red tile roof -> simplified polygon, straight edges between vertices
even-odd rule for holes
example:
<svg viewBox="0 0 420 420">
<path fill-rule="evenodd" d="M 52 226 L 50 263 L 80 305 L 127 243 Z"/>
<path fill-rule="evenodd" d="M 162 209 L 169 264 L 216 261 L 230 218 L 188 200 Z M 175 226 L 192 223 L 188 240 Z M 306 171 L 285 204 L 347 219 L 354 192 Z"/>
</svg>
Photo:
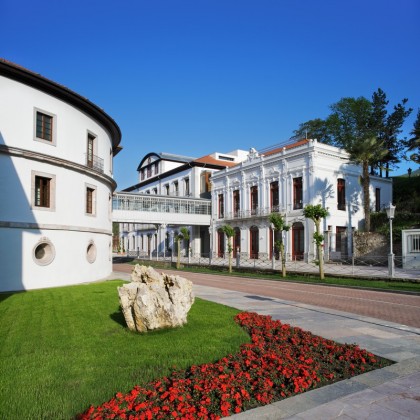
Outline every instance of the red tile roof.
<svg viewBox="0 0 420 420">
<path fill-rule="evenodd" d="M 301 146 L 302 145 L 309 143 L 310 140 L 308 139 L 303 139 L 291 144 L 290 144 L 280 147 L 261 153 L 264 156 L 268 156 L 279 153 L 284 149 L 286 149 L 286 150 Z"/>
<path fill-rule="evenodd" d="M 221 166 L 228 167 L 236 166 L 239 162 L 233 162 L 224 160 L 216 159 L 210 155 L 207 155 L 202 157 L 195 160 L 194 161 L 194 162 Z"/>
</svg>

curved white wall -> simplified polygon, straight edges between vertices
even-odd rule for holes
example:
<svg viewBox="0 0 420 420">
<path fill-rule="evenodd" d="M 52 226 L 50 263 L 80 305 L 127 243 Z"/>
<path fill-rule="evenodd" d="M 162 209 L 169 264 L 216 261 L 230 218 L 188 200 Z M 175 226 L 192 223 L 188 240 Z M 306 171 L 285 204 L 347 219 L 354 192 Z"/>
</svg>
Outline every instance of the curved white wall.
<svg viewBox="0 0 420 420">
<path fill-rule="evenodd" d="M 65 99 L 69 92 L 65 87 L 61 98 L 45 93 L 35 82 L 33 86 L 19 82 L 0 73 L 0 190 L 1 197 L 0 212 L 0 291 L 8 291 L 49 287 L 93 281 L 108 276 L 112 270 L 111 244 L 112 240 L 111 196 L 116 184 L 112 178 L 112 156 L 116 141 L 98 119 L 90 115 L 88 101 L 85 109 L 77 107 Z M 55 139 L 50 143 L 35 140 L 35 122 L 36 110 L 53 115 Z M 52 200 L 49 208 L 34 206 L 34 177 L 46 175 L 54 180 L 50 188 Z M 88 132 L 95 136 L 94 154 L 103 160 L 103 169 L 98 171 L 87 166 L 86 160 Z M 86 212 L 86 187 L 94 189 L 93 215 Z M 42 243 L 49 244 L 48 251 L 55 250 L 51 258 L 41 258 L 42 249 L 35 258 L 34 251 Z M 104 112 L 103 119 L 108 118 Z"/>
</svg>

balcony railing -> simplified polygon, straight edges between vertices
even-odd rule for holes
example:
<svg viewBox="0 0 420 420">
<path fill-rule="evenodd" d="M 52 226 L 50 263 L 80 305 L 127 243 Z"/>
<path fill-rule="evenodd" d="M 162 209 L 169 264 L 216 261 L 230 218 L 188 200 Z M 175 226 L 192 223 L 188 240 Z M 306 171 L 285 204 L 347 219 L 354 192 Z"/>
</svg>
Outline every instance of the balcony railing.
<svg viewBox="0 0 420 420">
<path fill-rule="evenodd" d="M 98 172 L 103 173 L 104 171 L 104 160 L 101 158 L 95 155 L 87 154 L 88 153 L 85 154 L 86 160 L 86 166 Z"/>
<path fill-rule="evenodd" d="M 219 219 L 229 220 L 240 219 L 256 218 L 261 217 L 265 217 L 271 214 L 271 213 L 275 213 L 280 212 L 279 206 L 275 206 L 269 207 L 264 208 L 258 207 L 254 209 L 242 210 L 238 210 L 233 212 L 225 213 L 223 217 L 219 217 Z"/>
<path fill-rule="evenodd" d="M 175 213 L 211 215 L 211 200 L 187 198 L 175 198 L 167 196 L 162 196 L 139 194 L 116 193 L 113 197 L 113 210 L 124 210 L 150 212 Z"/>
</svg>

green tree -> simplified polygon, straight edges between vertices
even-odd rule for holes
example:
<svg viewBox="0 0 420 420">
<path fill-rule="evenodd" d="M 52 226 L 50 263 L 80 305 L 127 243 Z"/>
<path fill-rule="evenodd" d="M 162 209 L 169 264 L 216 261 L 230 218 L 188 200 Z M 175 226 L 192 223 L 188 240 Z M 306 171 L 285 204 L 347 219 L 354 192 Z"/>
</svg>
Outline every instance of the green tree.
<svg viewBox="0 0 420 420">
<path fill-rule="evenodd" d="M 314 222 L 315 226 L 315 231 L 313 235 L 314 241 L 316 245 L 317 249 L 319 268 L 320 279 L 324 279 L 324 272 L 323 249 L 322 245 L 323 243 L 324 237 L 321 233 L 321 221 L 329 215 L 328 210 L 323 208 L 320 204 L 316 205 L 308 205 L 303 209 L 303 213 L 306 218 L 310 219 Z"/>
<path fill-rule="evenodd" d="M 286 225 L 285 222 L 284 217 L 278 213 L 271 213 L 269 217 L 269 221 L 273 226 L 275 231 L 280 232 L 280 238 L 276 242 L 278 245 L 280 254 L 282 269 L 282 277 L 286 277 L 286 261 L 284 249 L 284 245 L 282 235 L 282 231 L 288 232 L 291 226 Z"/>
<path fill-rule="evenodd" d="M 233 248 L 232 243 L 232 239 L 235 233 L 233 228 L 229 225 L 223 225 L 222 230 L 225 234 L 228 240 L 227 243 L 228 252 L 229 264 L 229 273 L 232 273 L 232 254 Z"/>
<path fill-rule="evenodd" d="M 370 232 L 370 177 L 369 166 L 374 165 L 382 160 L 388 153 L 383 141 L 376 137 L 377 133 L 372 124 L 373 106 L 371 102 L 362 96 L 358 98 L 343 98 L 339 101 L 331 106 L 333 113 L 328 117 L 330 130 L 332 136 L 336 145 L 343 148 L 349 153 L 351 161 L 361 165 L 362 169 L 361 181 L 363 193 L 363 205 L 365 221 L 365 231 Z"/>
<path fill-rule="evenodd" d="M 333 141 L 330 135 L 329 126 L 329 122 L 318 118 L 316 119 L 310 120 L 304 123 L 300 124 L 299 128 L 294 131 L 293 139 L 316 139 L 321 142 L 327 144 L 332 144 Z"/>
<path fill-rule="evenodd" d="M 418 108 L 417 117 L 414 123 L 413 129 L 410 133 L 413 137 L 406 141 L 405 144 L 408 150 L 408 152 L 415 152 L 410 155 L 410 159 L 416 163 L 420 165 L 420 109 L 419 110 Z"/>
<path fill-rule="evenodd" d="M 404 149 L 404 142 L 397 137 L 402 131 L 401 127 L 406 119 L 412 112 L 412 108 L 406 108 L 408 99 L 404 98 L 401 102 L 395 105 L 392 112 L 388 113 L 387 107 L 389 103 L 383 90 L 379 88 L 372 96 L 372 111 L 371 126 L 379 142 L 384 144 L 385 149 L 387 149 L 387 154 L 383 156 L 382 160 L 378 164 L 381 177 L 383 168 L 388 179 L 391 168 L 401 161 Z"/>
<path fill-rule="evenodd" d="M 189 239 L 189 232 L 187 228 L 185 227 L 181 227 L 180 231 L 176 236 L 175 238 L 177 242 L 177 261 L 176 268 L 179 269 L 180 267 L 180 259 L 181 245 L 181 241 L 183 240 L 188 241 Z"/>
</svg>

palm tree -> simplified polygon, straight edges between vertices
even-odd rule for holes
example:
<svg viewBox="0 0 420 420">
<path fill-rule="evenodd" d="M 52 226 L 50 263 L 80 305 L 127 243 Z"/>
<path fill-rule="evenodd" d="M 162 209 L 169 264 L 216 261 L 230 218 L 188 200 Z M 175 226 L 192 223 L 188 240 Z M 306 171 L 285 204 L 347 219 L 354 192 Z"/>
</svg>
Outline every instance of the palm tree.
<svg viewBox="0 0 420 420">
<path fill-rule="evenodd" d="M 308 205 L 304 207 L 303 213 L 305 217 L 310 219 L 314 222 L 316 231 L 313 235 L 314 240 L 316 244 L 319 264 L 320 279 L 324 279 L 323 255 L 323 251 L 322 244 L 324 237 L 320 232 L 320 228 L 321 220 L 329 215 L 328 210 L 323 208 L 320 203 L 317 205 Z"/>
<path fill-rule="evenodd" d="M 228 249 L 229 267 L 229 273 L 232 273 L 232 249 L 233 251 L 232 242 L 232 237 L 233 237 L 235 233 L 233 228 L 229 225 L 223 225 L 222 230 L 225 234 L 228 239 L 227 245 Z"/>
<path fill-rule="evenodd" d="M 282 233 L 284 231 L 289 231 L 290 226 L 286 225 L 283 216 L 278 213 L 272 213 L 269 217 L 269 221 L 273 226 L 275 231 L 281 232 L 280 239 L 276 241 L 279 245 L 280 256 L 281 260 L 282 268 L 282 277 L 286 277 L 286 263 Z"/>
<path fill-rule="evenodd" d="M 177 234 L 175 238 L 176 238 L 177 244 L 177 261 L 176 268 L 179 269 L 180 267 L 180 256 L 181 240 L 189 240 L 189 232 L 187 228 L 186 227 L 182 227 L 180 230 L 180 233 Z"/>
<path fill-rule="evenodd" d="M 353 144 L 348 146 L 347 151 L 350 156 L 350 160 L 362 166 L 362 172 L 361 181 L 363 192 L 363 205 L 365 220 L 365 231 L 370 233 L 370 179 L 369 166 L 383 159 L 387 155 L 388 150 L 384 148 L 384 142 L 379 142 L 377 138 L 373 137 L 365 140 L 354 141 Z"/>
</svg>

